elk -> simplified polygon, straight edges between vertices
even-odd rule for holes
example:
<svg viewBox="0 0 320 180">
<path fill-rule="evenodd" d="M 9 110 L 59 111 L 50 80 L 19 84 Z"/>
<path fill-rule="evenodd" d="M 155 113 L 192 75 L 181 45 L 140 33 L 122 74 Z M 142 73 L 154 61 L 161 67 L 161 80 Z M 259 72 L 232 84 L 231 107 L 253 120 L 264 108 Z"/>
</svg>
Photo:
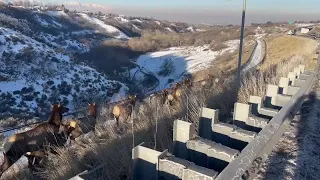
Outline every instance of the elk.
<svg viewBox="0 0 320 180">
<path fill-rule="evenodd" d="M 95 131 L 95 126 L 97 122 L 96 119 L 97 115 L 96 110 L 96 104 L 94 103 L 88 103 L 88 112 L 87 116 L 83 117 L 76 120 L 69 120 L 67 123 L 63 124 L 66 129 L 67 133 L 68 135 L 69 133 L 70 140 L 74 140 L 80 136 L 80 135 L 88 133 L 91 131 Z"/>
<path fill-rule="evenodd" d="M 167 98 L 169 102 L 169 105 L 173 105 L 173 101 L 179 102 L 182 95 L 182 91 L 181 88 L 177 88 L 177 86 L 175 86 L 171 92 L 167 95 Z"/>
<path fill-rule="evenodd" d="M 191 87 L 193 86 L 193 82 L 192 82 L 191 78 L 187 78 L 189 77 L 186 78 L 183 80 L 183 84 L 190 88 Z"/>
<path fill-rule="evenodd" d="M 169 87 L 174 88 L 178 89 L 182 87 L 182 84 L 178 82 L 179 83 L 171 84 L 171 86 Z"/>
<path fill-rule="evenodd" d="M 64 133 L 61 133 L 60 129 L 62 117 L 62 114 L 69 111 L 69 109 L 59 104 L 52 105 L 52 111 L 48 121 L 38 125 L 34 128 L 28 131 L 16 134 L 6 138 L 3 146 L 4 152 L 3 151 L 4 160 L 0 167 L 0 178 L 4 172 L 12 165 L 24 155 L 27 155 L 29 161 L 29 165 L 33 163 L 30 162 L 35 156 L 30 152 L 43 151 L 47 145 L 51 145 L 60 146 L 64 144 L 67 140 L 67 138 Z"/>
<path fill-rule="evenodd" d="M 204 87 L 211 87 L 213 85 L 213 81 L 214 77 L 212 74 L 208 74 L 206 79 L 202 80 L 201 82 L 201 86 Z M 218 83 L 219 79 L 217 77 L 215 80 L 215 83 Z"/>
<path fill-rule="evenodd" d="M 169 93 L 168 89 L 165 89 L 154 93 L 149 96 L 149 101 L 150 105 L 152 103 L 152 99 L 158 98 L 160 99 L 160 103 L 163 104 L 165 104 L 167 96 Z"/>
<path fill-rule="evenodd" d="M 128 120 L 131 116 L 133 111 L 132 111 L 135 106 L 136 102 L 136 95 L 132 96 L 129 96 L 129 100 L 127 102 L 120 104 L 117 105 L 113 107 L 113 111 L 112 112 L 114 116 L 118 127 L 120 124 L 120 117 L 122 120 L 122 122 L 128 122 Z"/>
</svg>

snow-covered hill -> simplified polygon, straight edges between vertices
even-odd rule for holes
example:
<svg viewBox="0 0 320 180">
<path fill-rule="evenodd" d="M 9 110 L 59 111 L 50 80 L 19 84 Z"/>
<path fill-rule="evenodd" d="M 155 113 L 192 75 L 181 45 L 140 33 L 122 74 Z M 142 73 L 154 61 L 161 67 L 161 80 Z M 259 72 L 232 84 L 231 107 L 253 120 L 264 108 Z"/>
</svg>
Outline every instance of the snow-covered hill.
<svg viewBox="0 0 320 180">
<path fill-rule="evenodd" d="M 131 70 L 131 75 L 137 80 L 142 82 L 137 84 L 142 84 L 145 80 L 145 72 L 152 72 L 159 81 L 156 85 L 155 89 L 158 90 L 168 88 L 172 83 L 180 81 L 187 75 L 191 74 L 204 69 L 208 68 L 216 58 L 219 55 L 223 54 L 227 52 L 233 52 L 237 48 L 239 44 L 239 40 L 233 40 L 226 42 L 227 48 L 218 51 L 211 51 L 208 45 L 196 47 L 179 47 L 169 48 L 168 50 L 150 53 L 139 57 L 136 62 L 139 67 Z"/>
<path fill-rule="evenodd" d="M 44 112 L 50 107 L 48 102 L 61 101 L 70 108 L 73 109 L 74 103 L 78 103 L 77 99 L 81 100 L 81 96 L 100 96 L 111 97 L 115 94 L 121 92 L 123 97 L 126 86 L 119 82 L 108 80 L 106 76 L 89 67 L 84 64 L 77 64 L 71 61 L 69 56 L 62 53 L 58 53 L 52 48 L 43 43 L 37 41 L 18 32 L 5 28 L 0 28 L 0 75 L 1 79 L 0 84 L 0 93 L 1 97 L 0 102 L 3 106 L 0 109 L 0 113 L 6 113 L 21 114 L 21 112 L 33 112 L 37 114 Z"/>
<path fill-rule="evenodd" d="M 106 40 L 115 39 L 119 39 L 125 41 L 133 37 L 139 36 L 145 30 L 156 30 L 167 32 L 169 28 L 171 32 L 194 32 L 196 28 L 185 23 L 176 23 L 145 18 L 137 17 L 128 17 L 120 15 L 98 13 L 69 11 L 63 7 L 33 6 L 33 3 L 38 5 L 38 2 L 29 2 L 25 1 L 22 5 L 29 5 L 27 6 L 18 6 L 10 5 L 13 1 L 5 1 L 6 5 L 0 5 L 0 105 L 0 117 L 15 115 L 19 117 L 25 117 L 26 115 L 37 116 L 41 116 L 49 110 L 50 104 L 59 100 L 68 106 L 72 110 L 87 103 L 88 101 L 97 97 L 101 100 L 115 100 L 126 95 L 128 88 L 127 83 L 114 80 L 102 72 L 97 70 L 86 61 L 85 62 L 78 59 L 79 55 L 86 53 Z"/>
</svg>

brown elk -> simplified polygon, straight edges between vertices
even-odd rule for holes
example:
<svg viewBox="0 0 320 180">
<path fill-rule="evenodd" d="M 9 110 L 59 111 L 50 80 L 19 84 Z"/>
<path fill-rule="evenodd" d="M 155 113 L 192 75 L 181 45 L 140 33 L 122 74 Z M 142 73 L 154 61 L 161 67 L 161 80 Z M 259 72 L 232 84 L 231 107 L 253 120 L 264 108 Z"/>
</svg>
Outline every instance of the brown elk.
<svg viewBox="0 0 320 180">
<path fill-rule="evenodd" d="M 187 78 L 189 77 L 185 78 L 184 77 L 183 84 L 190 88 L 191 87 L 193 86 L 193 82 L 192 82 L 191 78 Z"/>
<path fill-rule="evenodd" d="M 136 102 L 136 95 L 132 96 L 129 96 L 129 100 L 128 101 L 121 104 L 119 104 L 113 107 L 113 111 L 112 112 L 114 116 L 118 126 L 120 125 L 120 121 L 124 122 L 128 122 L 128 121 L 131 116 L 133 111 L 132 111 L 135 106 Z"/>
<path fill-rule="evenodd" d="M 217 83 L 218 83 L 219 79 L 217 78 L 216 77 L 215 82 L 214 81 L 214 76 L 212 74 L 208 74 L 206 79 L 202 80 L 200 84 L 201 84 L 202 87 L 207 87 L 208 88 L 212 86 L 214 84 L 212 83 Z"/>
<path fill-rule="evenodd" d="M 96 119 L 97 116 L 96 105 L 95 103 L 88 103 L 88 113 L 86 117 L 80 118 L 76 120 L 72 119 L 73 120 L 68 120 L 67 123 L 65 123 L 63 124 L 66 129 L 67 133 L 68 135 L 69 133 L 70 140 L 74 140 L 80 136 L 80 135 L 88 133 L 91 131 L 95 131 L 95 126 L 97 122 Z"/>
<path fill-rule="evenodd" d="M 182 94 L 182 90 L 181 88 L 177 88 L 177 86 L 175 86 L 172 90 L 167 96 L 168 102 L 169 100 L 169 105 L 173 105 L 174 100 L 175 102 L 179 102 L 181 98 Z"/>
<path fill-rule="evenodd" d="M 178 82 L 179 83 L 171 84 L 171 86 L 169 87 L 174 88 L 178 89 L 182 87 L 182 84 Z"/>
<path fill-rule="evenodd" d="M 158 100 L 159 97 L 159 102 L 162 104 L 165 104 L 167 97 L 168 93 L 169 95 L 169 90 L 167 89 L 165 89 L 154 93 L 149 96 L 149 103 L 151 104 L 153 99 L 154 99 Z"/>
<path fill-rule="evenodd" d="M 12 135 L 5 140 L 3 148 L 4 161 L 0 167 L 0 178 L 3 173 L 23 155 L 27 155 L 29 161 L 29 165 L 31 164 L 30 162 L 35 156 L 29 152 L 43 151 L 46 147 L 48 145 L 61 146 L 66 142 L 67 138 L 64 133 L 61 133 L 60 128 L 62 118 L 62 114 L 69 111 L 69 109 L 59 104 L 52 105 L 52 112 L 48 121 L 38 125 L 34 128 L 28 131 Z"/>
</svg>

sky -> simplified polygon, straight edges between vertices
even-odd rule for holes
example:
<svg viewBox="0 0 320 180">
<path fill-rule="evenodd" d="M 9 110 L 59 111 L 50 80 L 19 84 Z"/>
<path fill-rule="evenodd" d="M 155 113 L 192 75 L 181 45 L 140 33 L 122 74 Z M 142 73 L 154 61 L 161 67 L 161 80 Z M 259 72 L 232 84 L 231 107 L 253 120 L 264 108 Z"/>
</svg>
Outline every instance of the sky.
<svg viewBox="0 0 320 180">
<path fill-rule="evenodd" d="M 77 2 L 84 4 L 100 4 L 108 8 L 102 10 L 106 12 L 117 13 L 127 15 L 153 17 L 159 19 L 165 20 L 182 21 L 192 23 L 221 24 L 241 24 L 242 0 L 77 0 Z M 320 6 L 320 0 L 247 0 L 247 12 L 246 17 L 247 23 L 255 22 L 278 21 L 301 20 L 316 20 L 320 19 L 320 13 L 317 12 Z M 61 0 L 45 0 L 57 3 L 75 2 L 73 1 Z M 86 7 L 87 9 L 91 10 L 90 8 Z"/>
</svg>

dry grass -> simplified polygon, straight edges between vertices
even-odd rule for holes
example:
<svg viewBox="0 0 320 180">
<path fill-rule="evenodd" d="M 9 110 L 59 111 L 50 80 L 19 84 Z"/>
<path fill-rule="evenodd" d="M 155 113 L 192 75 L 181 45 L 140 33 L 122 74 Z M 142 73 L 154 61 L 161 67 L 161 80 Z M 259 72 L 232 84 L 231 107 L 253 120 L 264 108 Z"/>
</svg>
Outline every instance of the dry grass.
<svg viewBox="0 0 320 180">
<path fill-rule="evenodd" d="M 208 73 L 218 77 L 222 74 L 230 74 L 234 72 L 237 68 L 237 64 L 238 60 L 239 50 L 237 49 L 236 51 L 232 52 L 227 52 L 218 56 L 214 62 L 213 62 L 211 67 L 205 70 L 197 72 L 193 75 L 195 81 L 202 80 L 206 78 L 207 78 Z M 242 65 L 244 65 L 248 62 L 250 57 L 254 50 L 255 44 L 251 37 L 252 36 L 250 36 L 245 39 L 245 44 L 244 48 L 243 53 Z"/>
<path fill-rule="evenodd" d="M 167 149 L 172 151 L 172 138 L 173 120 L 183 117 L 183 119 L 197 124 L 199 119 L 201 106 L 215 109 L 219 109 L 219 119 L 225 122 L 232 116 L 230 113 L 233 107 L 237 93 L 241 102 L 245 102 L 249 95 L 262 95 L 265 91 L 265 83 L 277 82 L 277 78 L 282 76 L 292 69 L 292 67 L 304 60 L 307 56 L 297 56 L 286 62 L 276 61 L 269 63 L 267 58 L 265 63 L 273 64 L 269 68 L 261 69 L 257 72 L 246 75 L 242 84 L 242 88 L 239 93 L 233 87 L 233 78 L 227 78 L 224 75 L 222 78 L 229 80 L 214 86 L 208 89 L 200 89 L 197 85 L 192 89 L 186 89 L 181 103 L 172 108 L 154 103 L 150 104 L 146 101 L 137 106 L 137 113 L 134 120 L 134 129 L 135 145 L 145 142 L 151 146 L 157 144 L 156 149 L 160 151 Z M 67 179 L 85 170 L 90 170 L 103 164 L 103 175 L 105 179 L 130 179 L 132 169 L 131 150 L 133 146 L 132 141 L 132 130 L 131 125 L 124 125 L 124 134 L 118 134 L 113 123 L 107 123 L 110 118 L 110 107 L 101 106 L 100 111 L 99 122 L 96 135 L 91 138 L 86 138 L 80 139 L 77 143 L 72 146 L 58 149 L 58 155 L 49 155 L 49 160 L 44 169 L 41 169 L 38 175 L 31 174 L 24 171 L 13 175 L 15 177 L 4 177 L 7 179 L 19 179 L 25 177 L 28 179 Z M 216 66 L 215 72 L 222 72 L 237 67 L 230 62 L 236 63 L 236 58 L 229 60 L 225 57 L 224 62 L 216 63 L 221 66 Z M 156 140 L 155 137 L 155 125 L 158 124 Z M 250 52 L 250 50 L 244 52 Z"/>
<path fill-rule="evenodd" d="M 126 130 L 123 134 L 119 135 L 115 129 L 114 124 L 106 123 L 109 118 L 109 108 L 103 107 L 99 110 L 101 113 L 99 119 L 100 123 L 97 128 L 96 136 L 92 138 L 85 138 L 81 139 L 74 145 L 70 147 L 58 148 L 58 155 L 49 155 L 49 160 L 45 166 L 37 175 L 28 173 L 28 170 L 19 172 L 12 177 L 4 177 L 7 179 L 19 179 L 23 177 L 29 177 L 26 179 L 67 179 L 83 171 L 92 169 L 104 163 L 104 174 L 105 179 L 126 179 L 130 178 L 132 167 L 131 153 L 132 145 L 132 133 L 131 125 L 124 125 Z M 221 109 L 220 115 L 226 117 L 233 105 L 232 99 L 236 93 L 230 85 L 232 82 L 225 82 L 227 83 L 207 89 L 199 89 L 197 86 L 192 89 L 186 89 L 181 104 L 176 104 L 174 108 L 169 109 L 168 106 L 159 105 L 157 102 L 151 105 L 146 101 L 137 106 L 137 112 L 139 112 L 134 120 L 134 125 L 135 145 L 145 142 L 153 147 L 156 141 L 157 146 L 156 149 L 160 151 L 167 149 L 171 150 L 172 146 L 172 138 L 173 120 L 183 117 L 183 119 L 198 124 L 200 109 L 204 106 L 217 109 Z M 155 142 L 154 136 L 155 130 L 155 126 L 158 121 L 157 137 Z"/>
<path fill-rule="evenodd" d="M 309 60 L 317 47 L 317 41 L 306 38 L 299 37 L 293 36 L 288 36 L 284 35 L 286 36 L 271 37 L 267 39 L 266 38 L 267 44 L 267 58 L 268 60 L 261 66 L 260 67 L 261 70 L 265 70 L 269 68 L 271 66 L 287 60 L 291 57 L 296 55 L 299 56 L 306 56 Z"/>
<path fill-rule="evenodd" d="M 238 101 L 242 103 L 246 103 L 249 99 L 250 95 L 259 96 L 264 96 L 266 92 L 267 83 L 268 84 L 272 84 L 277 85 L 281 77 L 287 77 L 288 73 L 292 71 L 296 66 L 297 68 L 299 64 L 304 64 L 306 63 L 305 58 L 304 58 L 300 56 L 295 56 L 288 59 L 290 60 L 280 62 L 277 64 L 273 65 L 266 69 L 257 71 L 255 70 L 251 71 L 244 75 L 243 76 L 242 81 L 241 88 L 239 91 L 238 97 Z M 262 66 L 264 65 L 263 63 Z"/>
<path fill-rule="evenodd" d="M 266 91 L 266 84 L 272 84 L 276 85 L 281 77 L 287 77 L 288 73 L 300 64 L 305 64 L 308 70 L 312 70 L 315 66 L 316 62 L 311 58 L 314 56 L 317 45 L 316 41 L 310 39 L 298 37 L 290 36 L 274 36 L 266 39 L 267 45 L 267 55 L 265 61 L 257 68 L 258 70 L 254 70 L 243 76 L 242 85 L 238 97 L 238 101 L 243 103 L 247 103 L 250 95 L 260 96 L 264 96 Z"/>
<path fill-rule="evenodd" d="M 237 69 L 238 64 L 237 63 L 238 61 L 239 51 L 238 48 L 235 52 L 228 54 L 221 55 L 221 56 L 217 58 L 216 63 L 214 63 L 214 67 L 212 68 L 219 69 L 224 72 L 224 73 L 229 74 L 233 72 Z M 244 46 L 242 61 L 242 65 L 244 65 L 248 62 L 250 57 L 254 50 L 255 44 L 256 43 L 249 43 Z"/>
</svg>

